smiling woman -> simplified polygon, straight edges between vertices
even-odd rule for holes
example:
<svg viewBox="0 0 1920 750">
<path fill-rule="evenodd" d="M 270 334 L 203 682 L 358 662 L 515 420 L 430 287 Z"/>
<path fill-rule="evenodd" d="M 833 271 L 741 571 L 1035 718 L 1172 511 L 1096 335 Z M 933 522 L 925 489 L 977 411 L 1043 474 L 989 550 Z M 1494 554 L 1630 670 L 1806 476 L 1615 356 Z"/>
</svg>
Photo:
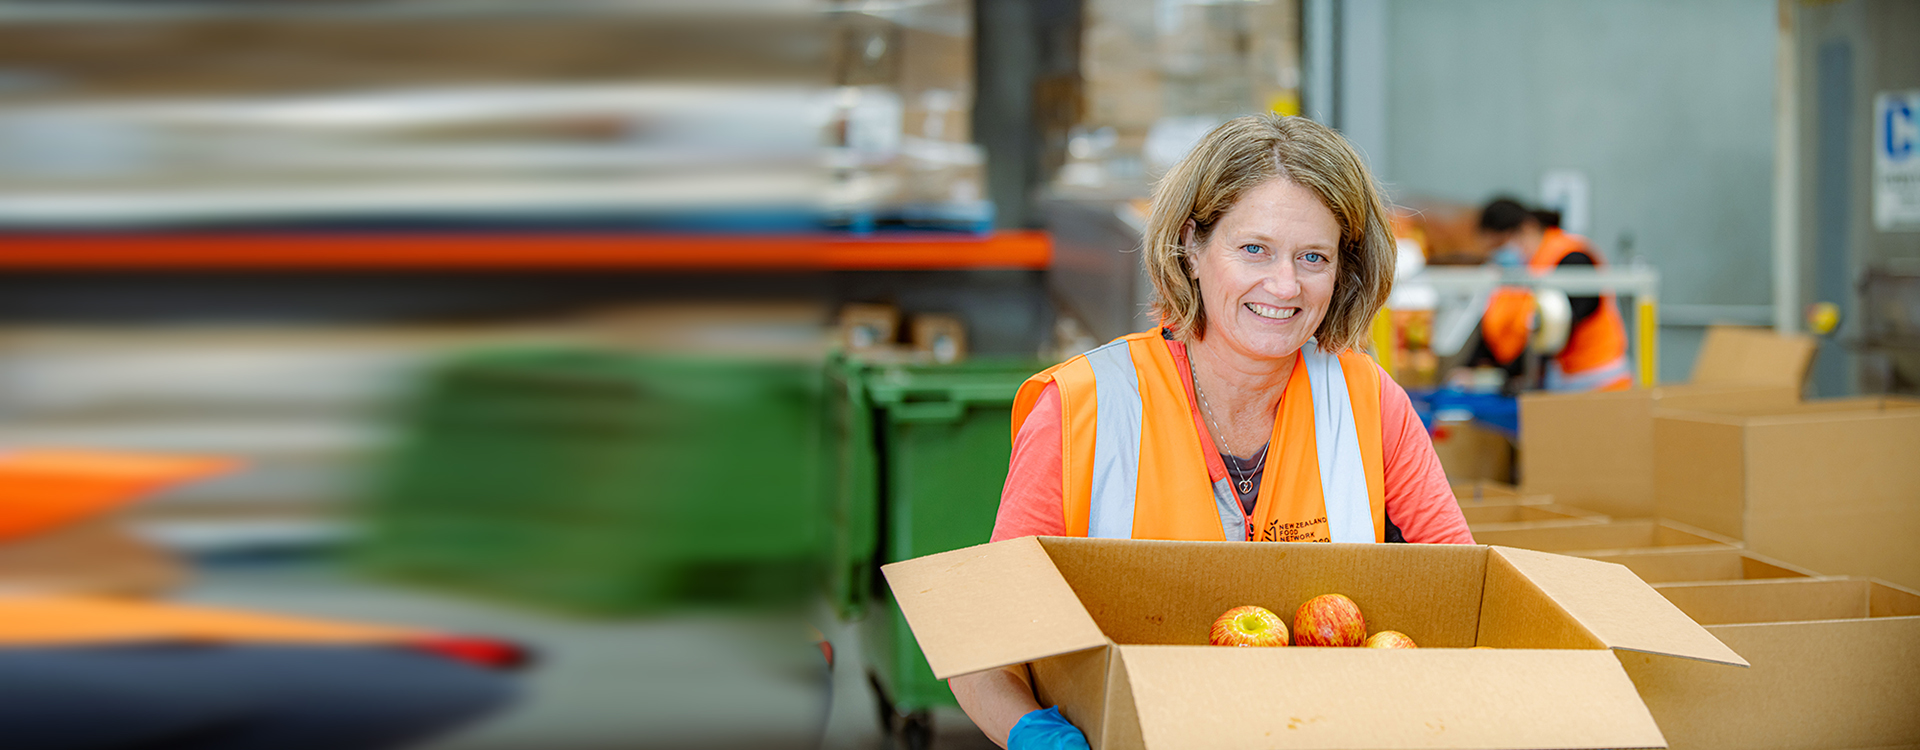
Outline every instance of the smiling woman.
<svg viewBox="0 0 1920 750">
<path fill-rule="evenodd" d="M 1159 328 L 1126 336 L 1040 373 L 1024 384 L 1013 407 L 1014 448 L 992 539 L 1037 535 L 1220 541 L 1473 543 L 1428 438 L 1403 391 L 1359 347 L 1390 290 L 1395 252 L 1379 190 L 1357 154 L 1338 133 L 1305 118 L 1265 115 L 1237 118 L 1212 131 L 1157 185 L 1142 254 L 1155 289 Z M 957 677 L 949 682 L 962 706 L 990 738 L 1015 749 L 1087 747 L 1083 737 L 1055 713 L 1040 710 L 1024 666 Z"/>
</svg>

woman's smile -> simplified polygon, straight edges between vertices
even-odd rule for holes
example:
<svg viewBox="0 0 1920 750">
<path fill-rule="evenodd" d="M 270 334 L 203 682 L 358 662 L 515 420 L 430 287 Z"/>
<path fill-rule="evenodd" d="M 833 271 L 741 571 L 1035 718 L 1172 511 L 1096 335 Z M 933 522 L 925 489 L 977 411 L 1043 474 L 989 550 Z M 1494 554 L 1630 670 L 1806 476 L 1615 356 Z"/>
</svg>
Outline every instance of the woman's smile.
<svg viewBox="0 0 1920 750">
<path fill-rule="evenodd" d="M 1273 320 L 1287 320 L 1292 318 L 1301 310 L 1296 307 L 1275 307 L 1258 303 L 1248 302 L 1243 307 L 1260 317 Z"/>
</svg>

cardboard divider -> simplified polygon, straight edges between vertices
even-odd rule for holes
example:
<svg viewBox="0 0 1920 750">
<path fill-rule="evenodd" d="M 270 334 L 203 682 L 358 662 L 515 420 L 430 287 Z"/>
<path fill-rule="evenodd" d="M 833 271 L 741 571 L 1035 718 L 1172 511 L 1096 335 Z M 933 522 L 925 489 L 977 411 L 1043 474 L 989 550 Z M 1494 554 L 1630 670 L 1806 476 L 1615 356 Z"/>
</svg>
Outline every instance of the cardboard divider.
<svg viewBox="0 0 1920 750">
<path fill-rule="evenodd" d="M 1913 747 L 1920 744 L 1920 607 L 1920 593 L 1871 579 L 1775 580 L 1660 585 L 1655 588 L 1706 625 L 1706 630 L 1750 660 L 1749 670 L 1713 669 L 1710 665 L 1619 652 L 1618 656 L 1674 750 L 1837 750 L 1841 748 Z"/>
<path fill-rule="evenodd" d="M 1769 559 L 1743 550 L 1727 549 L 1694 550 L 1682 549 L 1646 549 L 1622 551 L 1616 553 L 1583 555 L 1589 559 L 1624 565 L 1649 584 L 1684 582 L 1746 580 L 1819 577 L 1818 574 L 1781 561 Z"/>
<path fill-rule="evenodd" d="M 1702 625 L 1772 622 L 1784 622 L 1867 618 L 1870 614 L 1870 594 L 1874 584 L 1865 579 L 1810 579 L 1703 583 L 1663 584 L 1656 589 Z"/>
<path fill-rule="evenodd" d="M 1206 645 L 1213 620 L 1232 607 L 1253 604 L 1271 609 L 1292 627 L 1295 612 L 1306 600 L 1325 593 L 1342 593 L 1360 605 L 1370 631 L 1401 630 L 1423 646 L 1467 647 L 1475 644 L 1474 614 L 1478 612 L 1485 561 L 1484 551 L 1469 546 L 1333 544 L 1241 544 L 1206 542 L 1143 542 L 1048 537 L 1041 540 L 1060 572 L 1107 636 L 1118 644 Z"/>
<path fill-rule="evenodd" d="M 1737 547 L 1737 541 L 1681 525 L 1655 519 L 1634 519 L 1587 525 L 1498 529 L 1474 532 L 1476 543 L 1567 554 L 1597 553 L 1646 548 L 1678 548 L 1725 549 Z"/>
<path fill-rule="evenodd" d="M 1583 525 L 1609 522 L 1610 517 L 1568 506 L 1553 504 L 1514 504 L 1499 506 L 1472 506 L 1462 505 L 1461 511 L 1471 530 L 1507 528 L 1520 524 L 1559 525 Z"/>
</svg>

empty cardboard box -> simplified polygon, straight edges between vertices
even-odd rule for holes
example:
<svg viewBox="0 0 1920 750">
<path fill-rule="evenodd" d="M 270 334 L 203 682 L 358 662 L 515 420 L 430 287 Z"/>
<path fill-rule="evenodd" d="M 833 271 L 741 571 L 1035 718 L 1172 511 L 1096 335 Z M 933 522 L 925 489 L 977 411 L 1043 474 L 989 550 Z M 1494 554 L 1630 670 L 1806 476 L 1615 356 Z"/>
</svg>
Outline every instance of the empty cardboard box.
<svg viewBox="0 0 1920 750">
<path fill-rule="evenodd" d="M 1653 467 L 1654 460 L 1653 411 L 1658 408 L 1710 411 L 1787 407 L 1797 403 L 1814 342 L 1808 337 L 1782 337 L 1762 330 L 1712 327 L 1696 361 L 1691 384 L 1624 391 L 1569 394 L 1529 393 L 1520 398 L 1519 468 L 1522 489 L 1531 494 L 1553 494 L 1557 501 L 1616 517 L 1655 517 Z"/>
<path fill-rule="evenodd" d="M 1663 585 L 1655 588 L 1752 664 L 1748 671 L 1622 652 L 1618 654 L 1674 750 L 1813 750 L 1920 746 L 1920 593 L 1872 580 L 1826 578 Z"/>
<path fill-rule="evenodd" d="M 882 570 L 935 675 L 940 679 L 1029 662 L 1039 700 L 1059 707 L 1098 750 L 1122 748 L 1646 748 L 1666 745 L 1611 649 L 1707 661 L 1720 670 L 1745 663 L 1623 566 L 1543 553 L 1472 545 L 1260 544 L 1025 537 L 889 564 Z M 1362 607 L 1370 631 L 1399 630 L 1423 646 L 1412 650 L 1349 648 L 1227 648 L 1206 646 L 1211 623 L 1230 607 L 1256 603 L 1289 617 L 1307 598 L 1330 592 L 1345 593 Z"/>
<path fill-rule="evenodd" d="M 1877 577 L 1904 586 L 1920 588 L 1920 548 L 1912 538 L 1920 523 L 1920 400 L 1864 398 L 1809 402 L 1789 409 L 1720 413 L 1659 412 L 1655 419 L 1655 502 L 1658 515 L 1743 541 L 1752 551 L 1830 574 Z"/>
<path fill-rule="evenodd" d="M 1582 555 L 1623 550 L 1651 548 L 1729 549 L 1738 546 L 1737 541 L 1675 523 L 1649 519 L 1633 519 L 1591 525 L 1502 529 L 1474 532 L 1475 540 L 1482 544 L 1506 546 L 1549 552 Z"/>
<path fill-rule="evenodd" d="M 1509 528 L 1523 528 L 1537 526 L 1587 525 L 1605 523 L 1611 520 L 1606 516 L 1576 508 L 1555 504 L 1520 504 L 1477 506 L 1462 503 L 1461 511 L 1471 531 L 1476 532 Z"/>
<path fill-rule="evenodd" d="M 1521 493 L 1513 485 L 1490 480 L 1473 480 L 1469 481 L 1452 482 L 1450 486 L 1458 500 L 1475 500 L 1516 497 L 1520 497 Z"/>
<path fill-rule="evenodd" d="M 1624 565 L 1645 581 L 1652 584 L 1688 582 L 1724 581 L 1818 577 L 1817 573 L 1785 562 L 1764 557 L 1744 550 L 1728 549 L 1643 549 L 1604 554 L 1581 555 L 1587 558 Z"/>
<path fill-rule="evenodd" d="M 1550 495 L 1524 494 L 1511 485 L 1485 480 L 1453 483 L 1452 488 L 1457 502 L 1463 509 L 1473 507 L 1488 507 L 1514 505 L 1545 505 L 1554 503 L 1554 498 Z"/>
</svg>

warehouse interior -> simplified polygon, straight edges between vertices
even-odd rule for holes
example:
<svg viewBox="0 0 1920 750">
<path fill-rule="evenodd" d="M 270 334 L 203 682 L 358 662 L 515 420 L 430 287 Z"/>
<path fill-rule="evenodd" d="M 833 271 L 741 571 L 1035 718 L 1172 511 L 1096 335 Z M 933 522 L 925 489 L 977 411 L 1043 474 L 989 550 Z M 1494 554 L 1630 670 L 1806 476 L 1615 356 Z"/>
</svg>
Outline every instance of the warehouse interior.
<svg viewBox="0 0 1920 750">
<path fill-rule="evenodd" d="M 1514 635 L 1515 649 L 1613 649 L 1606 673 L 1662 747 L 1857 748 L 1920 745 L 1920 552 L 1920 109 L 1920 4 L 1902 0 L 791 0 L 0 0 L 0 589 L 0 746 L 27 748 L 295 747 L 246 735 L 230 704 L 204 729 L 118 734 L 42 707 L 56 703 L 150 717 L 195 700 L 136 685 L 223 684 L 191 654 L 235 647 L 404 651 L 460 664 L 470 692 L 412 685 L 389 671 L 237 669 L 240 694 L 310 683 L 326 725 L 387 731 L 310 746 L 474 750 L 994 748 L 1006 742 L 963 712 L 945 678 L 959 674 L 945 637 L 1016 643 L 982 614 L 971 637 L 930 630 L 923 596 L 888 583 L 928 557 L 990 544 L 1031 376 L 1160 321 L 1146 246 L 1157 186 L 1215 128 L 1245 114 L 1308 118 L 1341 134 L 1379 185 L 1399 255 L 1363 352 L 1407 394 L 1475 542 L 1492 550 L 1476 570 L 1510 570 L 1583 635 Z M 1030 673 L 1098 747 L 1232 746 L 1153 696 L 1147 657 L 1114 656 L 1095 689 L 1065 682 L 1065 647 L 1004 661 L 1056 664 Z M 1730 655 L 1614 636 L 1518 550 L 1623 565 L 1633 590 Z M 1551 377 L 1582 299 L 1618 309 L 1622 391 L 1565 393 Z M 1504 260 L 1487 222 L 1502 198 L 1582 245 L 1591 269 Z M 1076 573 L 1078 546 L 1031 547 L 1112 654 L 1159 642 L 1128 628 Z M 1613 746 L 1560 726 L 1525 735 L 1313 735 L 1321 747 Z M 175 668 L 106 661 L 70 694 L 45 693 L 39 656 L 165 649 Z M 1518 288 L 1531 304 L 1517 358 L 1493 353 L 1489 300 Z M 1490 618 L 1474 629 L 1407 633 L 1452 648 L 1505 646 Z M 1812 656 L 1782 645 L 1818 633 L 1851 649 Z"/>
</svg>

